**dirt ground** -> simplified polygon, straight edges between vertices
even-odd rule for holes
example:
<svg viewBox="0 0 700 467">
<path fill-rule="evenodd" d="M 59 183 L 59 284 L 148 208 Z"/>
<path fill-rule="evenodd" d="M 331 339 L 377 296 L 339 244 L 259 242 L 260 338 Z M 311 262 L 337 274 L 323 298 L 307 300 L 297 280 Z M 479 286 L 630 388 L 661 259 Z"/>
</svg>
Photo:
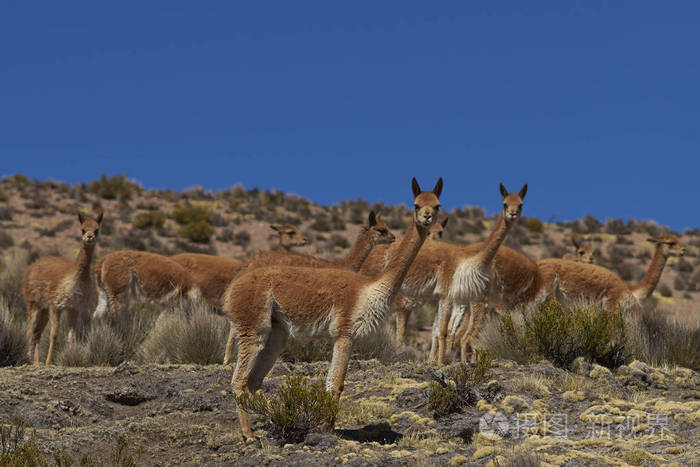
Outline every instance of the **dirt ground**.
<svg viewBox="0 0 700 467">
<path fill-rule="evenodd" d="M 334 434 L 310 433 L 303 443 L 282 446 L 267 436 L 264 420 L 253 418 L 259 442 L 243 442 L 235 414 L 235 403 L 230 391 L 231 367 L 222 366 L 123 364 L 117 367 L 72 368 L 24 366 L 0 369 L 0 420 L 5 425 L 19 415 L 35 433 L 40 450 L 48 456 L 57 448 L 77 459 L 86 454 L 98 463 L 112 464 L 117 436 L 125 436 L 128 453 L 136 457 L 139 465 L 333 465 L 338 464 L 361 465 L 465 464 L 498 465 L 524 453 L 552 465 L 628 464 L 633 465 L 690 464 L 700 462 L 700 374 L 681 368 L 651 368 L 637 361 L 611 372 L 605 368 L 580 364 L 573 373 L 553 367 L 547 361 L 525 367 L 506 360 L 495 360 L 486 382 L 475 388 L 477 403 L 459 413 L 436 419 L 426 405 L 430 378 L 445 371 L 420 363 L 398 363 L 387 365 L 373 360 L 351 362 Z M 273 394 L 288 374 L 302 374 L 318 380 L 327 370 L 327 362 L 296 364 L 278 362 L 262 388 L 267 395 Z"/>
</svg>

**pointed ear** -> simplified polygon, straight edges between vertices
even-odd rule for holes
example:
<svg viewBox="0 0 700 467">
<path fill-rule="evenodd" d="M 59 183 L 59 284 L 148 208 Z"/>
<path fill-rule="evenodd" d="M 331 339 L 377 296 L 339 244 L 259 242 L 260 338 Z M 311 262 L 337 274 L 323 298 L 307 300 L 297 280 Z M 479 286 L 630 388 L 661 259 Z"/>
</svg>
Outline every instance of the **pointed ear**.
<svg viewBox="0 0 700 467">
<path fill-rule="evenodd" d="M 578 248 L 580 247 L 580 241 L 577 237 L 573 237 L 572 235 L 572 242 L 575 247 Z"/>
<path fill-rule="evenodd" d="M 422 192 L 422 191 L 415 177 L 413 177 L 412 180 L 412 190 L 415 198 L 416 197 Z"/>
<path fill-rule="evenodd" d="M 446 217 L 441 223 L 442 227 L 445 228 L 448 222 L 449 218 L 450 217 Z"/>
<path fill-rule="evenodd" d="M 527 192 L 528 186 L 527 184 L 524 184 L 519 193 L 521 200 L 524 200 L 525 196 Z"/>
<path fill-rule="evenodd" d="M 650 242 L 656 244 L 658 243 L 658 239 L 650 237 L 646 239 Z"/>
<path fill-rule="evenodd" d="M 433 190 L 433 193 L 439 198 L 441 194 L 443 186 L 443 181 L 442 177 L 440 177 L 437 182 Z"/>
<path fill-rule="evenodd" d="M 368 220 L 370 228 L 372 226 L 373 226 L 377 224 L 377 220 L 375 212 L 373 210 L 371 211 L 370 211 Z"/>
<path fill-rule="evenodd" d="M 272 224 L 271 223 L 270 228 L 278 232 L 280 232 L 280 226 Z"/>
<path fill-rule="evenodd" d="M 101 223 L 103 219 L 103 214 L 105 214 L 101 211 L 98 215 L 96 220 L 98 224 L 102 224 Z"/>
<path fill-rule="evenodd" d="M 80 223 L 82 224 L 85 220 L 85 218 L 82 212 L 79 211 L 78 214 L 78 218 Z"/>
<path fill-rule="evenodd" d="M 499 183 L 500 192 L 502 196 L 502 198 L 505 198 L 508 194 L 508 192 L 504 185 L 501 183 Z"/>
</svg>

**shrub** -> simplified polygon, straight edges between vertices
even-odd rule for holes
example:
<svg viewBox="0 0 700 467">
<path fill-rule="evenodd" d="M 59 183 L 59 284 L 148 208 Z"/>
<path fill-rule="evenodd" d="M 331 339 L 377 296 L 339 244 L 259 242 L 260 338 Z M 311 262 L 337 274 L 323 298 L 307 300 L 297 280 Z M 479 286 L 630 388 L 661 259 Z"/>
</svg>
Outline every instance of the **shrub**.
<svg viewBox="0 0 700 467">
<path fill-rule="evenodd" d="M 134 183 L 127 180 L 127 175 L 112 176 L 108 178 L 103 174 L 100 180 L 94 180 L 88 184 L 87 191 L 105 199 L 114 199 L 127 200 L 132 198 L 134 192 L 140 192 L 140 187 Z"/>
<path fill-rule="evenodd" d="M 87 346 L 84 342 L 67 343 L 56 355 L 56 361 L 59 365 L 69 367 L 83 367 L 90 366 L 88 362 L 89 358 Z"/>
<path fill-rule="evenodd" d="M 9 197 L 6 193 L 6 192 L 1 189 L 0 190 L 0 202 L 5 202 L 9 201 Z"/>
<path fill-rule="evenodd" d="M 0 206 L 0 221 L 11 221 L 12 219 L 13 214 L 13 210 L 11 207 L 5 206 Z"/>
<path fill-rule="evenodd" d="M 329 232 L 333 229 L 329 218 L 325 215 L 318 215 L 309 228 L 321 232 Z"/>
<path fill-rule="evenodd" d="M 0 249 L 5 249 L 14 246 L 14 240 L 12 236 L 6 232 L 4 231 L 0 231 Z"/>
<path fill-rule="evenodd" d="M 236 233 L 233 236 L 233 243 L 240 246 L 245 247 L 250 244 L 251 238 L 250 234 L 246 231 L 241 231 Z"/>
<path fill-rule="evenodd" d="M 428 407 L 436 418 L 458 412 L 465 407 L 474 405 L 478 401 L 478 396 L 473 387 L 481 383 L 485 380 L 492 361 L 490 354 L 482 350 L 477 350 L 476 355 L 477 362 L 473 366 L 469 366 L 463 363 L 459 364 L 448 372 L 448 376 L 451 380 L 435 375 L 431 375 L 431 382 L 428 397 Z"/>
<path fill-rule="evenodd" d="M 666 297 L 672 297 L 672 291 L 670 287 L 665 283 L 661 283 L 658 289 L 661 296 Z"/>
<path fill-rule="evenodd" d="M 193 205 L 188 203 L 188 204 L 178 206 L 171 211 L 171 216 L 179 225 L 187 225 L 199 221 L 208 221 L 211 214 L 210 210 L 204 207 Z"/>
<path fill-rule="evenodd" d="M 641 313 L 628 315 L 627 324 L 630 331 L 628 340 L 632 355 L 638 359 L 654 365 L 676 365 L 686 367 L 696 371 L 700 370 L 700 328 L 690 329 L 680 323 L 672 321 L 655 309 L 645 309 Z"/>
<path fill-rule="evenodd" d="M 589 234 L 590 233 L 599 233 L 603 226 L 598 219 L 592 216 L 587 214 L 584 219 L 584 223 Z"/>
<path fill-rule="evenodd" d="M 177 312 L 171 313 L 162 313 L 156 321 L 153 329 L 144 342 L 141 351 L 141 358 L 147 362 L 164 363 L 197 363 L 202 365 L 222 362 L 228 330 L 226 319 L 210 312 L 203 306 L 194 306 L 189 316 Z"/>
<path fill-rule="evenodd" d="M 22 292 L 22 285 L 23 275 L 30 261 L 30 253 L 21 248 L 13 248 L 7 255 L 0 260 L 0 299 L 4 301 L 8 308 L 16 312 L 25 310 L 25 304 Z"/>
<path fill-rule="evenodd" d="M 36 433 L 35 430 L 31 437 L 25 437 L 26 424 L 21 417 L 15 417 L 9 425 L 0 424 L 0 466 L 46 466 L 51 465 L 43 457 L 36 442 Z"/>
<path fill-rule="evenodd" d="M 135 228 L 139 229 L 158 228 L 163 228 L 165 221 L 165 216 L 161 213 L 157 211 L 148 211 L 146 212 L 142 212 L 136 215 L 134 219 L 132 224 Z"/>
<path fill-rule="evenodd" d="M 325 390 L 324 385 L 317 383 L 309 383 L 305 377 L 292 375 L 288 377 L 284 384 L 279 388 L 278 394 L 268 399 L 259 391 L 254 394 L 244 393 L 235 400 L 245 410 L 251 413 L 261 415 L 266 419 L 270 434 L 282 444 L 291 443 L 298 443 L 304 440 L 308 433 L 319 427 L 332 427 L 338 412 L 338 403 L 333 395 Z"/>
<path fill-rule="evenodd" d="M 558 366 L 568 368 L 575 359 L 582 356 L 587 359 L 612 368 L 619 366 L 629 357 L 625 354 L 625 324 L 621 311 L 608 311 L 598 306 L 587 304 L 579 304 L 566 308 L 554 300 L 541 304 L 533 311 L 524 313 L 519 316 L 509 313 L 502 317 L 498 326 L 501 342 L 490 349 L 499 357 L 510 358 L 514 352 L 518 357 L 518 362 L 531 361 L 541 357 L 548 359 Z M 504 348 L 506 356 L 499 354 Z"/>
<path fill-rule="evenodd" d="M 124 346 L 122 341 L 118 334 L 108 324 L 104 323 L 91 327 L 87 337 L 86 344 L 88 355 L 88 364 L 92 366 L 116 366 L 124 360 Z"/>
<path fill-rule="evenodd" d="M 4 300 L 0 300 L 0 367 L 16 365 L 22 364 L 27 362 L 28 348 L 24 326 L 14 321 L 9 308 Z"/>
<path fill-rule="evenodd" d="M 536 218 L 529 218 L 527 222 L 528 222 L 528 228 L 530 232 L 537 233 L 543 233 L 544 231 L 544 226 L 542 222 L 538 219 Z"/>
<path fill-rule="evenodd" d="M 198 220 L 183 226 L 178 230 L 178 234 L 182 237 L 186 238 L 196 243 L 208 243 L 214 231 L 212 226 L 205 220 Z"/>
<path fill-rule="evenodd" d="M 330 249 L 334 249 L 335 247 L 346 248 L 350 248 L 350 243 L 343 235 L 333 233 L 328 241 L 328 245 Z"/>
</svg>

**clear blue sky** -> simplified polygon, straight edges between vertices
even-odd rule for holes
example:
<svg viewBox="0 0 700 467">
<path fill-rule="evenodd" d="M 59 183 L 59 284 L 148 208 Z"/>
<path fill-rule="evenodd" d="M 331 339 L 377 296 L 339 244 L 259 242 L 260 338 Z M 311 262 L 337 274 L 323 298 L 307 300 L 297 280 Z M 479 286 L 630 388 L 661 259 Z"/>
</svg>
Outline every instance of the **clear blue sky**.
<svg viewBox="0 0 700 467">
<path fill-rule="evenodd" d="M 514 192 L 526 181 L 530 185 L 524 215 L 563 220 L 592 214 L 598 217 L 649 218 L 677 229 L 700 226 L 697 204 L 700 161 L 700 3 L 688 1 L 416 2 L 233 2 L 34 2 L 10 1 L 0 6 L 0 176 L 19 172 L 35 178 L 82 182 L 107 174 L 127 173 L 148 188 L 227 188 L 239 182 L 246 187 L 277 188 L 326 204 L 345 199 L 411 203 L 410 176 L 430 188 L 440 174 L 445 178 L 443 206 L 481 205 L 491 214 L 500 208 L 499 180 Z"/>
</svg>

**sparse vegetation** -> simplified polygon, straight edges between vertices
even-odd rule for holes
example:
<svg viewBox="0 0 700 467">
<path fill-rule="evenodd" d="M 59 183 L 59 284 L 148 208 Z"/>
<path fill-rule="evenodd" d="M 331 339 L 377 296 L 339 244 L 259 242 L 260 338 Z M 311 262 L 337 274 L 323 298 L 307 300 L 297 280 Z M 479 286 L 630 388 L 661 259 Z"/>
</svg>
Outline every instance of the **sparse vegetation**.
<svg viewBox="0 0 700 467">
<path fill-rule="evenodd" d="M 428 408 L 432 410 L 436 418 L 459 412 L 465 407 L 473 405 L 477 402 L 478 396 L 474 388 L 486 379 L 493 358 L 488 352 L 481 350 L 476 350 L 476 363 L 472 366 L 460 363 L 448 371 L 447 378 L 432 374 L 428 397 Z"/>
<path fill-rule="evenodd" d="M 164 215 L 157 211 L 147 211 L 138 214 L 134 217 L 133 226 L 138 229 L 161 228 L 163 227 L 166 219 Z"/>
<path fill-rule="evenodd" d="M 108 178 L 104 173 L 99 180 L 95 180 L 89 183 L 87 191 L 105 199 L 113 200 L 117 199 L 122 200 L 129 200 L 135 193 L 140 192 L 141 188 L 133 182 L 128 181 L 126 175 L 113 176 Z"/>
<path fill-rule="evenodd" d="M 21 325 L 13 319 L 10 309 L 4 299 L 0 298 L 0 367 L 22 364 L 27 362 L 28 348 L 25 331 L 25 327 Z"/>
<path fill-rule="evenodd" d="M 320 427 L 332 427 L 338 412 L 338 404 L 333 395 L 326 391 L 323 385 L 318 383 L 311 383 L 305 378 L 301 376 L 289 376 L 276 395 L 267 399 L 261 391 L 254 394 L 245 393 L 236 400 L 246 411 L 263 416 L 267 420 L 270 434 L 282 443 L 300 443 L 311 431 Z"/>
</svg>

